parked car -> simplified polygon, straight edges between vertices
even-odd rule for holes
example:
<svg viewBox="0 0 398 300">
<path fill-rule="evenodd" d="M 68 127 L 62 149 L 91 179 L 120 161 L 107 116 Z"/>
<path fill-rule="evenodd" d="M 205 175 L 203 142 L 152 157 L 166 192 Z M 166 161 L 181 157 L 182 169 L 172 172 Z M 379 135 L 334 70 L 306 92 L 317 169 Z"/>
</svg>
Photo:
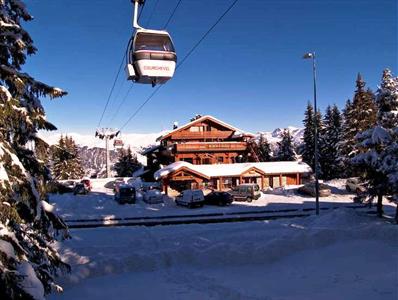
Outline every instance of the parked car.
<svg viewBox="0 0 398 300">
<path fill-rule="evenodd" d="M 156 189 L 161 190 L 161 183 L 159 182 L 141 182 L 141 187 L 143 191 L 146 191 Z"/>
<path fill-rule="evenodd" d="M 87 188 L 85 184 L 81 183 L 77 183 L 74 188 L 73 190 L 73 194 L 75 195 L 80 194 L 87 194 L 89 193 L 89 189 Z"/>
<path fill-rule="evenodd" d="M 82 179 L 80 183 L 84 184 L 86 188 L 90 191 L 92 190 L 92 184 L 90 180 L 91 179 L 84 178 L 86 179 Z"/>
<path fill-rule="evenodd" d="M 114 192 L 116 192 L 119 186 L 125 184 L 125 182 L 123 178 L 116 178 L 113 183 L 113 188 Z"/>
<path fill-rule="evenodd" d="M 205 201 L 203 191 L 201 190 L 183 190 L 180 195 L 177 196 L 175 201 L 177 205 L 186 206 L 189 208 L 199 207 L 203 206 Z"/>
<path fill-rule="evenodd" d="M 156 204 L 163 203 L 163 196 L 160 190 L 154 189 L 152 190 L 148 190 L 146 193 L 145 191 L 143 199 L 146 203 L 151 204 Z"/>
<path fill-rule="evenodd" d="M 298 188 L 298 192 L 304 194 L 309 195 L 315 197 L 316 195 L 315 181 L 310 183 L 308 183 Z M 319 196 L 322 197 L 330 196 L 331 194 L 331 189 L 328 185 L 321 183 L 319 183 Z"/>
<path fill-rule="evenodd" d="M 205 204 L 213 205 L 217 205 L 222 206 L 231 204 L 233 201 L 233 197 L 230 193 L 226 192 L 217 191 L 213 191 L 205 196 Z"/>
<path fill-rule="evenodd" d="M 352 192 L 358 194 L 356 195 L 360 195 L 366 192 L 366 190 L 365 186 L 361 183 L 359 178 L 348 178 L 346 182 L 346 189 L 348 192 Z"/>
<path fill-rule="evenodd" d="M 251 183 L 249 184 L 241 184 L 233 188 L 231 192 L 229 193 L 233 196 L 233 200 L 238 200 L 243 201 L 252 202 L 252 200 L 256 200 L 260 198 L 261 197 L 261 193 L 260 188 L 258 184 Z"/>
<path fill-rule="evenodd" d="M 134 188 L 131 186 L 126 184 L 124 185 L 119 185 L 116 192 L 115 191 L 114 199 L 120 204 L 127 204 L 125 203 L 134 204 L 136 201 L 136 195 L 135 188 Z"/>
</svg>

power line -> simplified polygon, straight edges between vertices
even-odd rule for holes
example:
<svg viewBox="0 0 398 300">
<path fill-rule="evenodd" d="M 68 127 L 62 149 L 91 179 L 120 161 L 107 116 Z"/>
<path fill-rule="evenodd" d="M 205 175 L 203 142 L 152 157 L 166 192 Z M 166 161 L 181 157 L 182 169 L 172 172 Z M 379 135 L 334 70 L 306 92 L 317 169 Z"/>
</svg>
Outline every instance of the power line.
<svg viewBox="0 0 398 300">
<path fill-rule="evenodd" d="M 127 55 L 128 54 L 124 53 L 122 59 L 122 60 L 117 73 L 111 89 L 106 103 L 104 109 L 102 113 L 99 121 L 97 127 L 100 127 L 102 121 L 105 113 L 108 106 L 114 89 L 118 78 L 124 61 Z M 144 2 L 141 8 L 138 18 L 138 20 L 140 19 L 144 10 L 145 6 L 145 2 Z M 117 99 L 119 95 L 123 85 L 123 83 L 116 96 Z M 132 86 L 129 89 L 130 92 Z M 120 104 L 118 109 L 120 109 Z M 112 119 L 113 120 L 114 116 Z"/>
<path fill-rule="evenodd" d="M 176 68 L 176 70 L 178 69 L 195 50 L 201 43 L 209 34 L 220 22 L 225 16 L 235 5 L 239 0 L 234 0 L 231 4 L 217 20 L 202 37 L 191 49 L 185 56 L 178 64 Z"/>
<path fill-rule="evenodd" d="M 102 114 L 98 123 L 97 127 L 100 127 L 102 121 L 106 110 L 108 106 L 114 89 L 118 78 L 123 64 L 125 59 L 125 54 L 124 54 L 121 62 L 116 76 L 109 94 L 107 100 L 107 101 L 103 110 Z"/>
<path fill-rule="evenodd" d="M 209 34 L 220 22 L 228 13 L 235 5 L 239 0 L 234 0 L 230 5 L 224 12 L 199 40 L 188 52 L 177 66 L 176 69 L 182 66 L 182 65 L 201 43 Z M 120 129 L 121 131 L 125 126 L 129 125 L 128 124 L 138 113 L 157 93 L 163 85 L 159 85 L 151 94 L 136 110 L 122 126 Z"/>
<path fill-rule="evenodd" d="M 150 15 L 146 23 L 146 24 L 145 28 L 146 26 L 147 28 L 150 23 L 154 14 L 154 12 L 155 12 L 159 2 L 159 0 L 156 0 L 155 4 L 154 5 Z"/>
<path fill-rule="evenodd" d="M 164 85 L 159 85 L 151 94 L 137 109 L 129 118 L 120 128 L 121 131 L 138 113 L 155 95 L 160 89 Z"/>
<path fill-rule="evenodd" d="M 125 102 L 129 94 L 133 87 L 134 83 L 134 81 L 130 86 L 127 92 L 123 98 L 121 102 L 120 102 L 118 107 L 111 119 L 109 123 L 111 124 L 114 120 L 115 118 L 118 114 L 122 106 Z"/>
<path fill-rule="evenodd" d="M 179 0 L 175 7 L 174 8 L 171 14 L 163 27 L 165 30 L 169 24 L 171 20 L 174 16 L 174 15 L 177 10 L 177 9 L 182 1 L 183 0 Z"/>
</svg>

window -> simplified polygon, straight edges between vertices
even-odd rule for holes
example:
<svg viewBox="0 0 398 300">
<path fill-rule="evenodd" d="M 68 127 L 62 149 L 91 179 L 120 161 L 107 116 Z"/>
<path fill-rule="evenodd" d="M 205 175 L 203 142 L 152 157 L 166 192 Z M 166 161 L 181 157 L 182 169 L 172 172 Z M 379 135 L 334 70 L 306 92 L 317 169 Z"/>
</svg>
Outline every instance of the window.
<svg viewBox="0 0 398 300">
<path fill-rule="evenodd" d="M 203 158 L 202 160 L 202 164 L 211 164 L 211 162 L 210 158 Z"/>
<path fill-rule="evenodd" d="M 219 163 L 223 163 L 224 162 L 224 158 L 221 156 L 222 157 L 217 157 L 217 162 Z"/>
<path fill-rule="evenodd" d="M 144 50 L 175 52 L 173 45 L 169 36 L 167 35 L 162 34 L 142 33 L 142 32 L 137 34 L 135 42 L 135 51 Z"/>
</svg>

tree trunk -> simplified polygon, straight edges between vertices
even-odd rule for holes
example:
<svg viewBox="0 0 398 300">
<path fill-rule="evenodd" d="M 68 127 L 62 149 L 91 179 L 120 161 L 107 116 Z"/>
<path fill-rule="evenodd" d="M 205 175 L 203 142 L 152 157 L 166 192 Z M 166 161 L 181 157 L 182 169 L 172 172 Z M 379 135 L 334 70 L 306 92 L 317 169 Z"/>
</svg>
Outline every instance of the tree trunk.
<svg viewBox="0 0 398 300">
<path fill-rule="evenodd" d="M 383 203 L 382 205 L 383 195 L 381 194 L 380 193 L 377 197 L 377 214 L 379 218 L 380 216 L 380 219 L 383 215 Z"/>
</svg>

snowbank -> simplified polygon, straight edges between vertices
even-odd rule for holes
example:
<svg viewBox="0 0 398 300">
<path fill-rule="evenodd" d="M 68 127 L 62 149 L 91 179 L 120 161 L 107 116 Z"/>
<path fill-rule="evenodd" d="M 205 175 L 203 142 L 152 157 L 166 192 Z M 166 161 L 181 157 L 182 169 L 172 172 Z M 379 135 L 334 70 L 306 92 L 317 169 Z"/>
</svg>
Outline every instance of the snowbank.
<svg viewBox="0 0 398 300">
<path fill-rule="evenodd" d="M 336 210 L 317 217 L 266 222 L 255 222 L 220 224 L 129 228 L 95 229 L 73 231 L 74 239 L 58 245 L 64 257 L 73 267 L 72 276 L 63 279 L 67 282 L 64 299 L 91 299 L 87 289 L 96 290 L 96 299 L 106 299 L 100 291 L 108 295 L 109 289 L 116 293 L 120 287 L 127 294 L 132 294 L 141 299 L 149 299 L 145 293 L 156 294 L 163 299 L 185 299 L 197 292 L 205 293 L 196 299 L 269 299 L 309 299 L 316 295 L 318 299 L 391 299 L 397 296 L 396 283 L 397 271 L 392 262 L 397 261 L 398 233 L 396 226 L 366 215 L 356 213 L 352 210 Z M 143 284 L 150 285 L 151 292 L 142 291 L 135 285 L 137 277 Z M 105 282 L 110 284 L 98 285 Z"/>
</svg>

